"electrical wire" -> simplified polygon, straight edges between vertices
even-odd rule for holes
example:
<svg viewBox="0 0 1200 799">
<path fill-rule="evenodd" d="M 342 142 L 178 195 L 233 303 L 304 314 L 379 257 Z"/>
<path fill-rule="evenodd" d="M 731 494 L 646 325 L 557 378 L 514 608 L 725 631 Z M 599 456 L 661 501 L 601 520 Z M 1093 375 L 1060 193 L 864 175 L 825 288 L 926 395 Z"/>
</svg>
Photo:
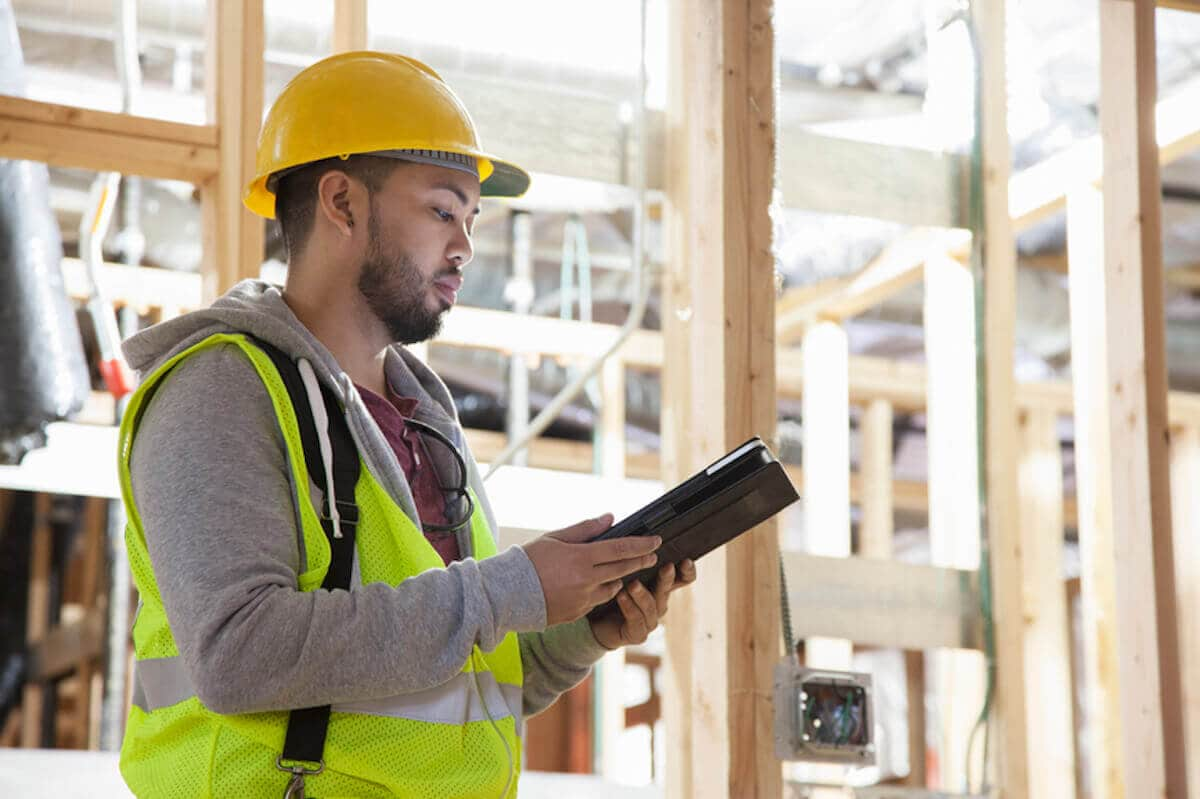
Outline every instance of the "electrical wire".
<svg viewBox="0 0 1200 799">
<path fill-rule="evenodd" d="M 475 650 L 473 649 L 471 655 L 471 676 L 472 682 L 491 727 L 497 734 L 504 746 L 507 758 L 508 770 L 505 786 L 498 799 L 506 799 L 509 794 L 515 772 L 515 757 L 506 737 L 500 729 L 498 724 L 492 714 L 478 682 L 478 667 L 475 661 Z"/>
<path fill-rule="evenodd" d="M 785 649 L 789 658 L 798 658 L 794 635 L 789 602 L 785 569 L 782 557 L 780 557 L 779 564 L 780 592 L 781 620 Z"/>
<path fill-rule="evenodd" d="M 981 727 L 984 731 L 984 744 L 980 782 L 980 791 L 986 790 L 991 713 L 997 673 L 992 595 L 986 461 L 988 417 L 986 399 L 987 370 L 986 347 L 986 277 L 983 252 L 987 232 L 982 198 L 983 176 L 983 61 L 976 21 L 975 4 L 968 0 L 958 15 L 965 24 L 975 68 L 973 100 L 974 132 L 971 150 L 968 213 L 968 225 L 972 234 L 970 260 L 974 286 L 974 303 L 976 362 L 977 474 L 980 541 L 980 564 L 979 568 L 980 598 L 986 666 L 986 688 L 983 706 L 968 738 L 964 775 L 966 792 L 970 793 L 970 765 L 973 742 Z"/>
</svg>

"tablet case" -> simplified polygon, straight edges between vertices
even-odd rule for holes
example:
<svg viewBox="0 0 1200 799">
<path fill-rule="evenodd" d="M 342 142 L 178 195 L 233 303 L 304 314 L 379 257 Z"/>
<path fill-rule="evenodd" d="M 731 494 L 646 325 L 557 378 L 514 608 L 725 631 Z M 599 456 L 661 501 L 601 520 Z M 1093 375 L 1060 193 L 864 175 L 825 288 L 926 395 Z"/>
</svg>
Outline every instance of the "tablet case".
<svg viewBox="0 0 1200 799">
<path fill-rule="evenodd" d="M 762 441 L 756 436 L 681 484 L 616 524 L 593 540 L 606 540 L 631 535 L 659 535 L 663 542 L 658 552 L 659 564 L 626 577 L 625 584 L 637 578 L 652 589 L 660 565 L 690 559 L 695 560 L 766 520 L 799 498 L 782 466 Z M 603 614 L 616 604 L 614 599 L 588 613 L 593 618 Z"/>
</svg>

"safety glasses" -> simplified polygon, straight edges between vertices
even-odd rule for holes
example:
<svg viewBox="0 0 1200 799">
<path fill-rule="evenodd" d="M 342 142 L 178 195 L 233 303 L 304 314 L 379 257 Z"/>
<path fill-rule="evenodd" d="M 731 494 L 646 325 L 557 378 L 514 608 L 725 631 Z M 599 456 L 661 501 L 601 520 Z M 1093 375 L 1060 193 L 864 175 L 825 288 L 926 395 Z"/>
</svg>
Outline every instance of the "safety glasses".
<svg viewBox="0 0 1200 799">
<path fill-rule="evenodd" d="M 448 449 L 453 454 L 453 461 L 458 471 L 458 479 L 455 485 L 447 487 L 435 467 L 434 472 L 440 488 L 447 498 L 445 515 L 447 520 L 458 519 L 454 523 L 442 524 L 422 523 L 422 527 L 427 531 L 446 532 L 455 532 L 469 524 L 474 512 L 474 502 L 468 489 L 467 467 L 462 453 L 445 435 L 430 425 L 408 418 L 406 422 L 420 433 Z"/>
</svg>

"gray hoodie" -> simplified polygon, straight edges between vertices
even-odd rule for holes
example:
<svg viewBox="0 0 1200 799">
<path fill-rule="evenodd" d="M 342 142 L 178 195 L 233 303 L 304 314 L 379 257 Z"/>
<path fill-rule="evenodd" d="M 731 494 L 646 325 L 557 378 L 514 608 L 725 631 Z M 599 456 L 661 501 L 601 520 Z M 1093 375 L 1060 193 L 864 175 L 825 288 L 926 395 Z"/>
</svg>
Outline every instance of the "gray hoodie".
<svg viewBox="0 0 1200 799">
<path fill-rule="evenodd" d="M 474 644 L 490 652 L 508 631 L 518 632 L 524 668 L 524 714 L 538 713 L 585 676 L 602 652 L 585 619 L 547 629 L 544 597 L 535 569 L 523 550 L 515 546 L 481 562 L 472 558 L 469 534 L 458 537 L 463 560 L 392 585 L 360 582 L 356 563 L 351 591 L 299 592 L 296 580 L 306 561 L 284 441 L 269 397 L 253 366 L 234 344 L 201 350 L 170 371 L 149 402 L 135 437 L 131 459 L 132 488 L 156 578 L 179 651 L 201 701 L 212 711 L 227 714 L 279 710 L 376 699 L 435 687 L 459 673 Z M 348 423 L 366 467 L 410 518 L 418 518 L 404 472 L 351 382 L 330 353 L 295 317 L 276 288 L 257 281 L 244 281 L 208 308 L 152 327 L 125 341 L 125 357 L 143 376 L 175 354 L 218 332 L 246 332 L 296 357 L 304 357 L 345 406 Z M 384 369 L 398 393 L 419 399 L 414 417 L 436 427 L 461 446 L 474 490 L 493 530 L 498 529 L 475 464 L 463 439 L 450 394 L 438 376 L 398 345 L 388 352 Z"/>
</svg>

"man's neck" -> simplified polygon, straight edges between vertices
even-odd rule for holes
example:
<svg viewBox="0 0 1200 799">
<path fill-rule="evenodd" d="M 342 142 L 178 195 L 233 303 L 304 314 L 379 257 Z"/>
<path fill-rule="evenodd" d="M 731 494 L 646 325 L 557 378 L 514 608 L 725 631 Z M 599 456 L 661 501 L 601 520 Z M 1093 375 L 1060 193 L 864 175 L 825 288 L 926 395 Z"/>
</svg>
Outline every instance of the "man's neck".
<svg viewBox="0 0 1200 799">
<path fill-rule="evenodd" d="M 351 297 L 321 290 L 302 284 L 294 285 L 290 280 L 283 293 L 283 298 L 298 319 L 330 352 L 354 382 L 386 397 L 384 366 L 389 341 L 386 330 L 358 298 L 357 291 Z"/>
</svg>

